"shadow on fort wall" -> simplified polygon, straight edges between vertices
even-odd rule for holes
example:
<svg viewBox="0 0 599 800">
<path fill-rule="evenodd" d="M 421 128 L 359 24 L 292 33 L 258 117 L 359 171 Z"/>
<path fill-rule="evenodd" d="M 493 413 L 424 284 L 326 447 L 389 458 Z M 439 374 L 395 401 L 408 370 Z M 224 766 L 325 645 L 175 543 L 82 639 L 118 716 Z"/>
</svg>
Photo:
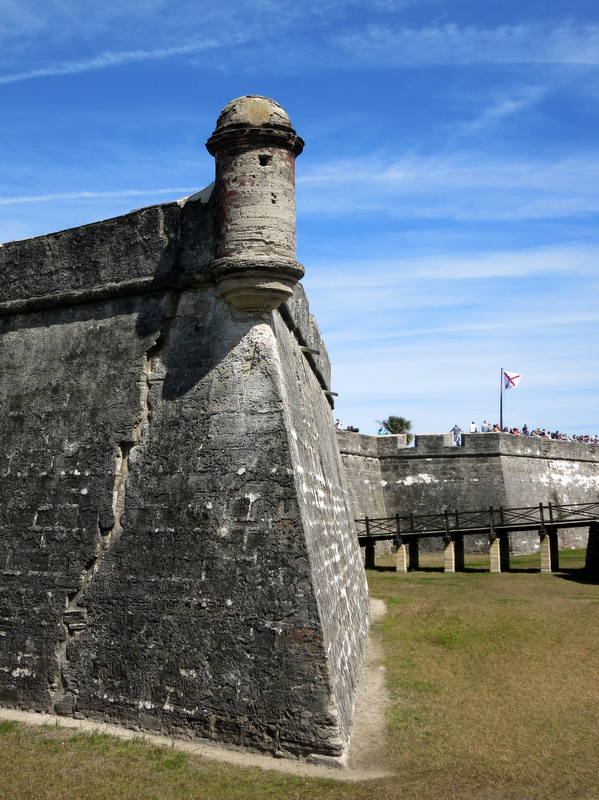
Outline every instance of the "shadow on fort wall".
<svg viewBox="0 0 599 800">
<path fill-rule="evenodd" d="M 67 328 L 76 323 L 82 324 L 112 320 L 110 340 L 126 337 L 126 327 L 119 328 L 119 319 L 136 315 L 135 333 L 146 349 L 145 357 L 149 359 L 159 357 L 165 369 L 162 388 L 163 400 L 174 400 L 186 394 L 221 362 L 239 344 L 256 320 L 228 320 L 221 316 L 210 301 L 199 296 L 193 298 L 194 313 L 179 315 L 178 311 L 183 293 L 195 294 L 194 290 L 164 290 L 157 281 L 155 290 L 149 287 L 141 294 L 76 304 L 0 317 L 0 335 L 27 329 Z M 78 357 L 101 358 L 104 347 L 111 347 L 108 340 L 93 342 L 94 333 L 90 330 L 88 347 L 81 338 Z M 222 328 L 226 325 L 226 335 L 215 336 L 210 332 L 214 320 Z M 139 349 L 132 341 L 130 347 L 132 361 L 139 358 Z M 114 370 L 122 369 L 123 365 L 114 360 Z M 76 371 L 76 357 L 71 366 Z M 227 306 L 223 314 L 231 313 Z"/>
</svg>

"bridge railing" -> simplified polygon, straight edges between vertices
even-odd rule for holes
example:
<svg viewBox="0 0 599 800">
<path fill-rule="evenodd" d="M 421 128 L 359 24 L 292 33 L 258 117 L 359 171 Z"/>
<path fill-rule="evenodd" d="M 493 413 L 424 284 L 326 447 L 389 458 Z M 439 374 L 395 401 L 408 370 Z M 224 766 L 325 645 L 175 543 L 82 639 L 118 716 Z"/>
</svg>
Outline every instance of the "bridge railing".
<svg viewBox="0 0 599 800">
<path fill-rule="evenodd" d="M 587 518 L 591 521 L 595 520 L 599 514 L 599 502 L 593 503 L 574 504 L 564 505 L 555 505 L 549 504 L 550 517 L 550 521 L 556 520 L 563 521 L 570 519 L 574 519 L 578 520 Z"/>
<path fill-rule="evenodd" d="M 573 524 L 581 524 L 587 520 L 590 522 L 599 518 L 599 502 L 591 503 L 555 505 L 541 503 L 534 507 L 506 508 L 502 507 L 473 511 L 465 511 L 445 509 L 441 512 L 426 514 L 395 515 L 395 517 L 355 519 L 359 538 L 394 538 L 398 539 L 402 536 L 419 535 L 438 536 L 472 532 L 489 533 L 493 535 L 495 529 L 507 528 L 512 530 L 536 528 L 542 529 L 557 524 L 561 527 L 567 527 L 564 523 L 569 521 Z"/>
<path fill-rule="evenodd" d="M 527 526 L 541 526 L 550 519 L 544 512 L 543 503 L 538 506 L 507 509 L 500 508 L 500 521 L 495 523 L 498 526 L 506 526 L 513 527 L 518 525 Z"/>
</svg>

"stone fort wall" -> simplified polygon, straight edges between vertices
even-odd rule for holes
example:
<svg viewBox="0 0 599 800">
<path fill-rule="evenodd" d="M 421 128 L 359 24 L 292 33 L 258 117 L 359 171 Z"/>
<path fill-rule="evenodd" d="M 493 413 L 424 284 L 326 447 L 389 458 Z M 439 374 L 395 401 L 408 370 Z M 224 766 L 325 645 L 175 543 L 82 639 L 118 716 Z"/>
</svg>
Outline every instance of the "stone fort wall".
<svg viewBox="0 0 599 800">
<path fill-rule="evenodd" d="M 528 507 L 542 503 L 565 504 L 599 501 L 599 449 L 582 443 L 550 440 L 504 434 L 463 434 L 463 446 L 454 447 L 451 434 L 416 435 L 413 447 L 407 447 L 406 436 L 367 436 L 345 431 L 336 431 L 356 518 L 439 512 L 448 509 L 477 510 L 492 507 Z M 585 547 L 587 533 L 582 529 L 560 532 L 560 547 Z M 539 549 L 538 536 L 512 535 L 511 546 L 515 552 L 532 552 Z M 467 536 L 466 543 L 471 550 L 486 549 L 488 544 Z"/>
<path fill-rule="evenodd" d="M 263 98 L 242 98 L 225 109 L 209 146 L 218 154 L 215 190 L 69 231 L 0 246 L 0 400 L 3 411 L 0 426 L 0 701 L 3 705 L 108 721 L 176 736 L 203 737 L 280 754 L 342 759 L 350 741 L 354 693 L 361 669 L 368 622 L 368 599 L 349 497 L 331 418 L 328 357 L 298 278 L 304 271 L 295 261 L 293 185 L 283 187 L 284 238 L 279 217 L 263 213 L 284 181 L 290 182 L 298 140 L 282 108 Z M 247 188 L 236 198 L 222 189 L 235 178 Z M 227 218 L 227 201 L 237 210 Z"/>
</svg>

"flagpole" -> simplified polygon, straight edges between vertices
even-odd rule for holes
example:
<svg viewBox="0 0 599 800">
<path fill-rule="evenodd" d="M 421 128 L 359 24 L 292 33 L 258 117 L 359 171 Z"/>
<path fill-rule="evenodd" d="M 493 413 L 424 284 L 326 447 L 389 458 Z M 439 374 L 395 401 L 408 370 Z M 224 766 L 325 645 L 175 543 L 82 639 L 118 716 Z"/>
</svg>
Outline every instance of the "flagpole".
<svg viewBox="0 0 599 800">
<path fill-rule="evenodd" d="M 500 431 L 503 432 L 503 402 L 502 404 L 503 398 L 504 372 L 503 367 L 501 368 L 500 389 Z"/>
</svg>

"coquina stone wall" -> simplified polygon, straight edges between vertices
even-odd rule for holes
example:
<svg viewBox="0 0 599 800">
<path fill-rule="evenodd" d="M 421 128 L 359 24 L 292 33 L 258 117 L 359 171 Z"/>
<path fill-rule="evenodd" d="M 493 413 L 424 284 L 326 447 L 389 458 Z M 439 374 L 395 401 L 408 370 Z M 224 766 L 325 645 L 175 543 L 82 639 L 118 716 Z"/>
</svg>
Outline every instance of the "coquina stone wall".
<svg viewBox="0 0 599 800">
<path fill-rule="evenodd" d="M 565 504 L 599 501 L 599 449 L 582 443 L 541 439 L 503 434 L 463 434 L 463 446 L 454 447 L 451 434 L 416 435 L 414 447 L 408 447 L 405 436 L 366 436 L 345 431 L 337 431 L 338 439 L 356 518 L 440 512 L 446 509 L 477 510 L 502 506 L 507 508 L 528 507 L 542 503 Z M 539 548 L 538 536 L 529 534 L 511 536 L 512 550 L 519 552 L 531 552 Z M 583 547 L 586 543 L 587 533 L 583 528 L 559 533 L 561 547 Z M 466 545 L 471 550 L 488 549 L 488 542 L 467 536 Z"/>
<path fill-rule="evenodd" d="M 354 693 L 361 669 L 368 622 L 368 600 L 349 496 L 331 418 L 328 356 L 300 285 L 290 240 L 295 220 L 287 221 L 282 277 L 268 260 L 268 220 L 259 197 L 269 197 L 278 136 L 297 150 L 297 138 L 281 108 L 265 98 L 242 98 L 217 125 L 222 147 L 241 148 L 253 174 L 237 175 L 256 191 L 238 202 L 255 203 L 256 226 L 237 210 L 245 226 L 222 264 L 223 193 L 206 191 L 183 201 L 147 208 L 113 220 L 0 247 L 0 401 L 3 409 L 0 431 L 0 701 L 3 705 L 120 723 L 130 727 L 186 737 L 196 736 L 288 755 L 342 759 L 350 742 Z M 262 242 L 257 266 L 243 248 L 244 235 Z M 262 164 L 262 132 L 274 157 Z M 284 209 L 290 214 L 290 189 L 286 187 Z M 290 162 L 285 156 L 284 173 L 289 180 Z"/>
</svg>

